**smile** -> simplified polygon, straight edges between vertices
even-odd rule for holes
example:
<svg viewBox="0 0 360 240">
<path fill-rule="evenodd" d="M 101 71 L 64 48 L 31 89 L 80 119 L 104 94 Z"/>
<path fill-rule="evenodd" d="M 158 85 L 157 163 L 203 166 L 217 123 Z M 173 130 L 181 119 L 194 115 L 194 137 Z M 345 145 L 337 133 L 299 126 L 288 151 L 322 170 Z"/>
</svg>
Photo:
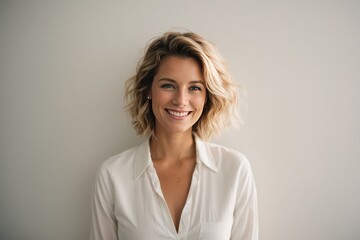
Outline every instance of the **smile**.
<svg viewBox="0 0 360 240">
<path fill-rule="evenodd" d="M 192 111 L 183 111 L 181 112 L 168 109 L 165 110 L 171 115 L 175 117 L 182 117 L 180 118 L 188 116 L 191 112 Z"/>
</svg>

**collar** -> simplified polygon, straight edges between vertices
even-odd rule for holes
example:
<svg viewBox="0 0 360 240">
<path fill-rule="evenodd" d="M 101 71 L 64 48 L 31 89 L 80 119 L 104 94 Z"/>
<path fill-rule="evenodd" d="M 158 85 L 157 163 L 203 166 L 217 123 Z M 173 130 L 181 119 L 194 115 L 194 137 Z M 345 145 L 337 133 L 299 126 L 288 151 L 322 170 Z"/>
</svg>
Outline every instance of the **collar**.
<svg viewBox="0 0 360 240">
<path fill-rule="evenodd" d="M 218 173 L 218 169 L 215 163 L 212 152 L 211 151 L 209 148 L 209 143 L 206 142 L 202 140 L 195 134 L 194 133 L 194 137 L 196 145 L 196 154 L 197 160 L 196 158 L 197 163 L 201 162 L 202 163 L 207 167 L 213 171 Z"/>
<path fill-rule="evenodd" d="M 149 138 L 138 146 L 135 152 L 134 171 L 134 179 L 137 180 L 145 171 L 149 167 L 154 165 L 151 158 L 150 145 L 150 138 Z M 218 172 L 218 169 L 213 158 L 213 156 L 209 148 L 209 144 L 201 139 L 195 134 L 194 135 L 195 142 L 196 148 L 196 160 L 197 164 L 202 163 L 208 168 L 215 172 Z"/>
</svg>

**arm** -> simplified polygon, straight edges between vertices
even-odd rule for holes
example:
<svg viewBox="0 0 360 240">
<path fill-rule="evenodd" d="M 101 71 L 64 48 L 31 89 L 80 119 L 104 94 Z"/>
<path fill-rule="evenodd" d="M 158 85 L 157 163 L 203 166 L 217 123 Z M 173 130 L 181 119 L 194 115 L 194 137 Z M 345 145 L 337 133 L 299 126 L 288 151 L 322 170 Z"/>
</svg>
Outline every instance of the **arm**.
<svg viewBox="0 0 360 240">
<path fill-rule="evenodd" d="M 246 160 L 244 168 L 240 172 L 240 176 L 238 184 L 238 188 L 237 199 L 235 208 L 234 213 L 234 219 L 231 236 L 230 240 L 258 240 L 258 220 L 257 197 L 256 188 L 252 172 L 250 166 Z"/>
<path fill-rule="evenodd" d="M 111 191 L 109 185 L 109 179 L 106 170 L 102 167 L 97 174 L 94 192 L 92 202 L 92 210 L 90 232 L 90 240 L 118 240 L 117 233 L 116 219 L 115 218 Z"/>
</svg>

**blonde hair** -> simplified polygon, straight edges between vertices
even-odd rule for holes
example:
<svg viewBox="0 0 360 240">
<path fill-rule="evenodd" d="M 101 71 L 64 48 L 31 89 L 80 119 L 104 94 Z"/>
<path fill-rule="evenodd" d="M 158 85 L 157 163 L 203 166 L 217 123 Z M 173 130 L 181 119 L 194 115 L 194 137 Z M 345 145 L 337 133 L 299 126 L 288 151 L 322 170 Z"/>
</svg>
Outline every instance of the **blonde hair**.
<svg viewBox="0 0 360 240">
<path fill-rule="evenodd" d="M 161 64 L 167 57 L 172 56 L 190 57 L 194 59 L 200 64 L 204 78 L 207 92 L 207 99 L 201 117 L 193 126 L 193 132 L 197 134 L 201 139 L 207 140 L 217 134 L 226 126 L 239 120 L 238 101 L 238 93 L 237 88 L 229 72 L 228 67 L 224 60 L 220 55 L 215 46 L 197 34 L 190 32 L 183 33 L 177 32 L 166 32 L 161 36 L 153 40 L 148 46 L 144 56 L 139 62 L 135 75 L 128 79 L 125 84 L 125 99 L 126 107 L 132 119 L 132 123 L 136 131 L 140 135 L 149 135 L 154 134 L 155 126 L 155 117 L 152 110 L 151 103 L 147 98 L 150 91 L 153 80 Z"/>
</svg>

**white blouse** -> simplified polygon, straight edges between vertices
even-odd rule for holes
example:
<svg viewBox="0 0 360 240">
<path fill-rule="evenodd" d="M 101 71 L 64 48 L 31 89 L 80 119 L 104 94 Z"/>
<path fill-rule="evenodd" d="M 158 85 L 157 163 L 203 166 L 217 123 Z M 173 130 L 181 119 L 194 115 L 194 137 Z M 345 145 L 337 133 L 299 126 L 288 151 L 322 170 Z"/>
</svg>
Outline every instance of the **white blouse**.
<svg viewBox="0 0 360 240">
<path fill-rule="evenodd" d="M 148 140 L 136 147 L 132 148 L 105 161 L 98 171 L 92 204 L 92 215 L 90 239 L 95 240 L 138 240 L 179 239 L 196 240 L 194 239 L 217 240 L 233 239 L 238 240 L 258 240 L 258 222 L 257 199 L 255 184 L 249 163 L 245 156 L 234 150 L 215 144 L 205 142 L 196 137 L 196 166 L 192 177 L 191 186 L 181 216 L 179 228 L 177 232 L 162 192 L 159 180 L 151 159 Z"/>
</svg>

